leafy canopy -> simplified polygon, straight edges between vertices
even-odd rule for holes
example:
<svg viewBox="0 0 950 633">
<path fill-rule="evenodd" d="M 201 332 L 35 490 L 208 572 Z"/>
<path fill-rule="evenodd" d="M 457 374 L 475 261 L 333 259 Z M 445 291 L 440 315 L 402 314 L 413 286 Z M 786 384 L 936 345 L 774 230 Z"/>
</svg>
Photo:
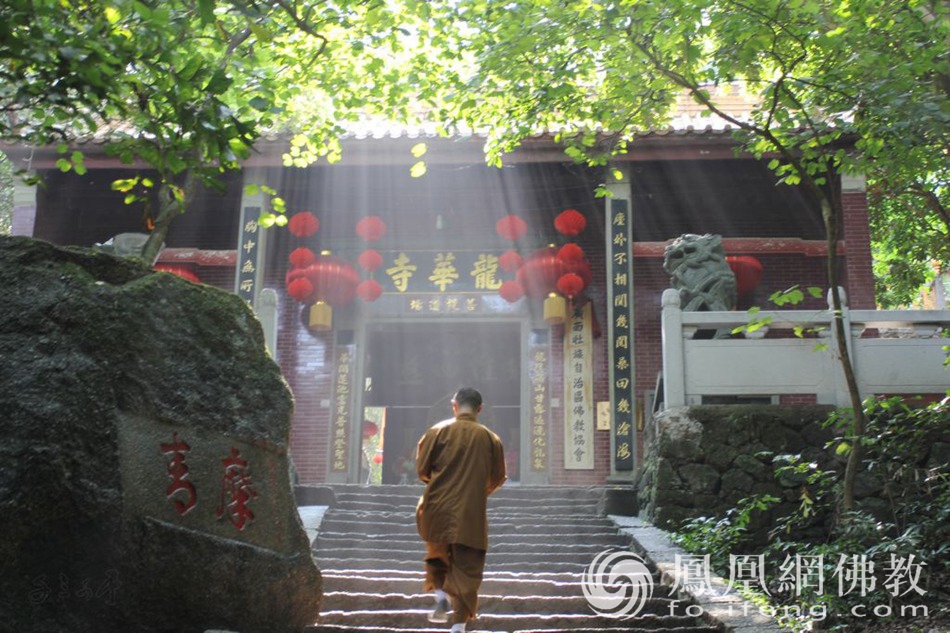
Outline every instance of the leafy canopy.
<svg viewBox="0 0 950 633">
<path fill-rule="evenodd" d="M 563 129 L 576 157 L 598 160 L 625 148 L 637 132 L 664 125 L 677 98 L 685 93 L 711 116 L 720 116 L 736 127 L 752 154 L 776 156 L 771 165 L 783 182 L 814 188 L 829 184 L 829 175 L 851 170 L 868 175 L 872 198 L 876 251 L 882 255 L 909 257 L 915 283 L 933 258 L 947 270 L 950 258 L 950 4 L 939 0 L 675 0 L 660 3 L 637 0 L 461 0 L 440 3 L 432 37 L 450 33 L 452 41 L 438 61 L 453 87 L 440 112 L 450 124 L 488 130 L 490 160 L 497 162 L 529 135 L 543 129 Z M 738 117 L 730 113 L 731 92 L 746 95 L 756 106 Z"/>
<path fill-rule="evenodd" d="M 77 140 L 103 141 L 107 152 L 127 163 L 139 163 L 158 171 L 159 182 L 137 177 L 117 186 L 133 196 L 144 187 L 164 185 L 183 204 L 185 172 L 211 185 L 222 170 L 238 168 L 265 134 L 292 129 L 297 133 L 285 159 L 288 164 L 303 165 L 325 156 L 330 161 L 339 158 L 338 140 L 343 122 L 382 111 L 391 116 L 406 115 L 417 93 L 412 78 L 404 76 L 399 67 L 418 52 L 406 48 L 405 13 L 414 3 L 370 3 L 351 0 L 279 0 L 270 3 L 251 0 L 9 0 L 0 9 L 0 137 L 36 146 L 59 146 L 61 169 L 85 172 L 82 153 L 74 150 Z"/>
</svg>

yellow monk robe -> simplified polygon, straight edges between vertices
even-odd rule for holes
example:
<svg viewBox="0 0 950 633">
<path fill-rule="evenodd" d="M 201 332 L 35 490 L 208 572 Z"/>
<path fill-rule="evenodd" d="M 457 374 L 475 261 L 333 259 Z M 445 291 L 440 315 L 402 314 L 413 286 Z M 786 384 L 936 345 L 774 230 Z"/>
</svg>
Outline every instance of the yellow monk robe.
<svg viewBox="0 0 950 633">
<path fill-rule="evenodd" d="M 477 593 L 481 583 L 485 554 L 488 548 L 487 497 L 504 483 L 506 476 L 503 445 L 497 435 L 477 422 L 474 413 L 460 413 L 457 418 L 444 421 L 430 428 L 420 440 L 417 451 L 416 467 L 419 478 L 428 485 L 418 504 L 416 513 L 418 532 L 427 545 L 425 592 L 441 588 L 453 599 L 454 622 L 464 622 L 474 618 L 477 610 Z"/>
</svg>

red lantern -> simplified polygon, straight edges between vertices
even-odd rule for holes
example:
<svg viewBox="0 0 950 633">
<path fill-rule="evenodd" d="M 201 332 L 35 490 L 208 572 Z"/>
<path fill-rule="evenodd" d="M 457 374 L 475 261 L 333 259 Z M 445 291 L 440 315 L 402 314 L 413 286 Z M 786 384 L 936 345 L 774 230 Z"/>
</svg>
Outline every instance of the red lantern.
<svg viewBox="0 0 950 633">
<path fill-rule="evenodd" d="M 577 296 L 585 287 L 585 281 L 576 273 L 570 272 L 561 276 L 557 282 L 557 287 L 558 291 L 570 298 Z"/>
<path fill-rule="evenodd" d="M 586 225 L 586 220 L 585 216 L 575 209 L 567 209 L 561 213 L 555 218 L 554 225 L 557 231 L 567 236 L 575 236 L 582 232 Z"/>
<path fill-rule="evenodd" d="M 373 458 L 373 462 L 378 465 L 382 463 L 383 461 L 383 455 L 381 451 L 377 451 Z"/>
<path fill-rule="evenodd" d="M 380 253 L 374 249 L 367 249 L 360 254 L 357 261 L 362 268 L 368 272 L 372 272 L 378 269 L 383 264 L 383 259 Z"/>
<path fill-rule="evenodd" d="M 386 224 L 377 216 L 370 216 L 360 220 L 356 225 L 356 234 L 364 240 L 368 242 L 375 242 L 382 238 L 386 232 Z"/>
<path fill-rule="evenodd" d="M 726 260 L 735 275 L 737 286 L 738 295 L 747 295 L 753 291 L 761 279 L 763 272 L 763 268 L 761 263 L 757 258 L 750 256 L 727 256 Z"/>
<path fill-rule="evenodd" d="M 575 262 L 566 263 L 557 257 L 558 250 L 552 246 L 537 251 L 527 258 L 517 273 L 516 279 L 521 283 L 527 296 L 535 298 L 542 298 L 557 290 L 557 282 L 565 273 L 576 273 L 584 282 L 585 286 L 590 282 L 591 274 L 590 264 L 585 258 Z"/>
<path fill-rule="evenodd" d="M 514 272 L 522 265 L 523 260 L 519 253 L 514 250 L 508 250 L 499 257 L 498 262 L 501 269 L 505 272 Z"/>
<path fill-rule="evenodd" d="M 521 239 L 527 231 L 527 226 L 524 220 L 515 214 L 510 214 L 499 220 L 496 224 L 496 231 L 500 237 L 507 240 L 514 241 Z"/>
<path fill-rule="evenodd" d="M 302 247 L 294 250 L 290 253 L 289 260 L 292 266 L 296 268 L 302 268 L 308 266 L 314 262 L 317 256 L 308 248 Z"/>
<path fill-rule="evenodd" d="M 357 287 L 356 293 L 366 302 L 373 302 L 381 296 L 382 292 L 382 287 L 375 279 L 368 279 L 361 282 Z"/>
<path fill-rule="evenodd" d="M 310 280 L 305 277 L 299 277 L 287 282 L 287 291 L 290 296 L 297 301 L 303 303 L 307 303 L 313 294 L 314 288 Z"/>
<path fill-rule="evenodd" d="M 152 268 L 156 271 L 167 272 L 175 275 L 192 282 L 199 283 L 201 282 L 200 278 L 187 266 L 178 264 L 157 264 Z"/>
<path fill-rule="evenodd" d="M 362 427 L 362 435 L 363 439 L 368 439 L 372 437 L 378 433 L 378 426 L 373 422 L 369 420 L 364 420 Z"/>
<path fill-rule="evenodd" d="M 338 307 L 347 305 L 355 299 L 357 286 L 360 282 L 359 274 L 353 266 L 343 259 L 330 255 L 319 255 L 313 264 L 305 268 L 287 274 L 301 271 L 314 286 L 313 301 L 322 301 L 332 306 Z"/>
<path fill-rule="evenodd" d="M 311 236 L 317 232 L 319 228 L 319 221 L 314 214 L 308 211 L 298 213 L 291 217 L 288 223 L 288 229 L 295 237 L 307 237 Z"/>
<path fill-rule="evenodd" d="M 570 264 L 580 262 L 584 257 L 584 253 L 582 248 L 576 244 L 572 243 L 568 243 L 561 247 L 557 255 L 558 259 L 566 264 Z"/>
<path fill-rule="evenodd" d="M 514 303 L 524 296 L 524 290 L 522 286 L 518 281 L 512 280 L 508 280 L 503 282 L 499 289 L 499 295 L 510 303 Z"/>
</svg>

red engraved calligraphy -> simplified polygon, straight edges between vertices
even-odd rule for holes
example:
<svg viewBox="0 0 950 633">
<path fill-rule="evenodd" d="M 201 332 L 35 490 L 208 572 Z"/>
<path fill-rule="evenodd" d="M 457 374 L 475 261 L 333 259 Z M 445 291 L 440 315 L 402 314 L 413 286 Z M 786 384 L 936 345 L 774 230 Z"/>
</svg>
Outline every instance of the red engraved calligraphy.
<svg viewBox="0 0 950 633">
<path fill-rule="evenodd" d="M 248 503 L 258 496 L 254 489 L 248 467 L 247 461 L 240 457 L 240 452 L 237 448 L 231 447 L 229 456 L 221 460 L 223 467 L 220 499 L 217 514 L 219 520 L 226 515 L 230 523 L 241 532 L 254 518 L 254 514 L 248 507 Z"/>
<path fill-rule="evenodd" d="M 185 454 L 190 450 L 190 446 L 184 441 L 179 439 L 176 431 L 170 444 L 160 444 L 161 454 L 170 456 L 167 466 L 167 472 L 171 482 L 166 489 L 166 498 L 171 499 L 175 510 L 182 516 L 189 512 L 196 504 L 197 498 L 194 486 L 188 479 L 188 467 L 185 461 Z M 184 501 L 180 499 L 172 499 L 174 495 L 182 493 L 186 496 Z"/>
</svg>

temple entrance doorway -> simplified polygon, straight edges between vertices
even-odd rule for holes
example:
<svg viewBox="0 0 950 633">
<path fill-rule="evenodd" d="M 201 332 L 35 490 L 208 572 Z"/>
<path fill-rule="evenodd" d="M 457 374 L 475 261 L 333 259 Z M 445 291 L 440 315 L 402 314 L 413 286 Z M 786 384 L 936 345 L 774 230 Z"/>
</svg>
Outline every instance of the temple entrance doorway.
<svg viewBox="0 0 950 633">
<path fill-rule="evenodd" d="M 386 322 L 367 325 L 365 341 L 363 411 L 364 415 L 360 481 L 364 483 L 400 484 L 417 482 L 414 459 L 418 440 L 427 428 L 438 421 L 452 417 L 451 398 L 460 386 L 472 386 L 482 393 L 486 405 L 478 420 L 499 435 L 505 446 L 509 481 L 519 481 L 521 432 L 522 356 L 522 327 L 520 322 Z"/>
</svg>

